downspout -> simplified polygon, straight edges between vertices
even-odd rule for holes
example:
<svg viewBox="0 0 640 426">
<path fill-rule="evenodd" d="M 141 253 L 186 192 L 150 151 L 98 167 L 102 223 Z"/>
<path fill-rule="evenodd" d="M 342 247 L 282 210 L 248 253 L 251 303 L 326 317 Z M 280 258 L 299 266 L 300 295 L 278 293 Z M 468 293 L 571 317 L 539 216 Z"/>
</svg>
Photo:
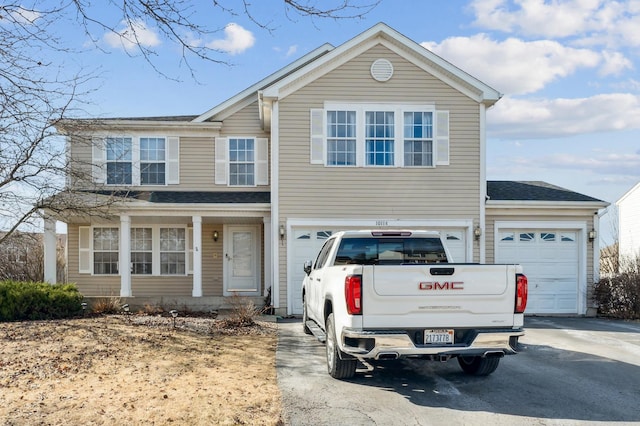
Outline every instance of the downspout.
<svg viewBox="0 0 640 426">
<path fill-rule="evenodd" d="M 479 106 L 480 122 L 480 173 L 479 182 L 480 186 L 479 209 L 479 225 L 481 232 L 479 240 L 479 262 L 483 265 L 486 261 L 486 202 L 487 192 L 486 169 L 486 108 L 484 104 L 480 102 Z"/>
<path fill-rule="evenodd" d="M 273 100 L 271 105 L 272 109 L 271 118 L 271 180 L 270 184 L 271 188 L 271 222 L 272 276 L 272 303 L 275 309 L 280 308 L 280 270 L 279 266 L 280 262 L 279 243 L 280 243 L 279 232 L 279 105 L 277 100 Z"/>
</svg>

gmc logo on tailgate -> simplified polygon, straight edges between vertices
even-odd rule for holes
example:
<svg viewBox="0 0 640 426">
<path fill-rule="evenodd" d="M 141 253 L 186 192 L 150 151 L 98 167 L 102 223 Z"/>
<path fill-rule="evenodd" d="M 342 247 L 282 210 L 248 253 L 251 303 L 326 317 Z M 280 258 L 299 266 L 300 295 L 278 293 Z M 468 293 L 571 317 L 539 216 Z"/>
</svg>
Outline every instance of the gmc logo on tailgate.
<svg viewBox="0 0 640 426">
<path fill-rule="evenodd" d="M 464 283 L 462 282 L 419 282 L 419 290 L 464 290 Z"/>
</svg>

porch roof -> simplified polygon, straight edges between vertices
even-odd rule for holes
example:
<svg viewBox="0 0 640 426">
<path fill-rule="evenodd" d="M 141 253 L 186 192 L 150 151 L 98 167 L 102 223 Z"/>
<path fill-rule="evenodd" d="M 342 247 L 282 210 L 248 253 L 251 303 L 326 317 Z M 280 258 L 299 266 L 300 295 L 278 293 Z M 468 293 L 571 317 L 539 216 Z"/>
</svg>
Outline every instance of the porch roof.
<svg viewBox="0 0 640 426">
<path fill-rule="evenodd" d="M 270 203 L 270 192 L 258 191 L 97 191 L 98 194 L 118 197 L 131 200 L 135 200 L 146 201 L 152 203 L 191 204 L 266 204 Z"/>
</svg>

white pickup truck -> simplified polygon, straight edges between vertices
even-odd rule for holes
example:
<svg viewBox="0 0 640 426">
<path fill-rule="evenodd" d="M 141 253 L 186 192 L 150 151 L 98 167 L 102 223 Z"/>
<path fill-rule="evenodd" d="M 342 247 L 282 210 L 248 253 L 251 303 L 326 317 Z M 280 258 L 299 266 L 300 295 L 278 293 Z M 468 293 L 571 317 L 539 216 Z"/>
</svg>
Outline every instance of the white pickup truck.
<svg viewBox="0 0 640 426">
<path fill-rule="evenodd" d="M 518 338 L 523 335 L 524 312 L 527 299 L 527 281 L 519 265 L 488 265 L 449 262 L 450 256 L 438 233 L 429 231 L 385 230 L 339 231 L 326 241 L 314 262 L 304 262 L 305 276 L 302 289 L 304 331 L 325 342 L 328 371 L 333 378 L 342 379 L 354 377 L 358 361 L 396 359 L 404 357 L 414 357 L 443 361 L 456 357 L 463 372 L 474 375 L 487 375 L 493 373 L 504 355 L 516 353 Z"/>
</svg>

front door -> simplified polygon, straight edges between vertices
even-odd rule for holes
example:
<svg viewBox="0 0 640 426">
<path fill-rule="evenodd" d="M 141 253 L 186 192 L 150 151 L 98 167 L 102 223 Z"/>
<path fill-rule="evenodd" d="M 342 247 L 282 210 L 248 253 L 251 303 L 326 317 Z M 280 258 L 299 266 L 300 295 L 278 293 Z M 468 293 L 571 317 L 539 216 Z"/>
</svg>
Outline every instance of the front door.
<svg viewBox="0 0 640 426">
<path fill-rule="evenodd" d="M 259 230 L 259 226 L 228 226 L 224 234 L 224 273 L 225 277 L 224 284 L 224 296 L 230 296 L 236 294 L 240 296 L 256 296 L 260 295 L 260 287 L 259 283 L 260 271 L 260 253 L 258 241 Z"/>
</svg>

